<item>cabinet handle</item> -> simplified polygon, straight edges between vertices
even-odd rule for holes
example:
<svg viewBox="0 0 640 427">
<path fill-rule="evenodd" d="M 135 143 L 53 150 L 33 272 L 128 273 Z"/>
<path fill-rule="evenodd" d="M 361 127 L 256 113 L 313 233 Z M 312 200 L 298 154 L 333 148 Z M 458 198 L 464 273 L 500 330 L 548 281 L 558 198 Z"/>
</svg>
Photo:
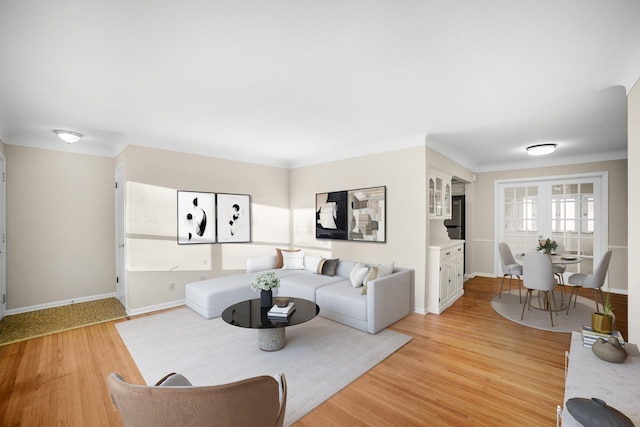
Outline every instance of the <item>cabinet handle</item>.
<svg viewBox="0 0 640 427">
<path fill-rule="evenodd" d="M 451 254 L 450 250 L 449 252 L 446 252 L 445 255 L 447 256 Z"/>
</svg>

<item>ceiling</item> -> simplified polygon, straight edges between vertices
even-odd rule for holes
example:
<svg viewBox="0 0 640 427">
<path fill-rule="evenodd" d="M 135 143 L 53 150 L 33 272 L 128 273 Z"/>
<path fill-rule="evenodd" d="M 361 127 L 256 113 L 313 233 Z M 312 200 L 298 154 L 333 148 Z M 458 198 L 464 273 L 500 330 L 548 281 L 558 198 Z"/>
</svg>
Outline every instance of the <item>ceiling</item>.
<svg viewBox="0 0 640 427">
<path fill-rule="evenodd" d="M 95 0 L 0 0 L 0 140 L 10 144 L 113 157 L 131 144 L 284 167 L 296 167 L 426 144 L 475 172 L 626 158 L 627 142 L 627 93 L 640 77 L 640 1 L 622 0 L 492 0 L 390 1 L 298 0 L 187 0 L 183 1 Z M 543 158 L 526 156 L 525 146 L 545 142 L 558 142 L 557 152 Z M 69 146 L 56 138 L 51 129 L 69 129 L 86 135 L 80 142 Z"/>
</svg>

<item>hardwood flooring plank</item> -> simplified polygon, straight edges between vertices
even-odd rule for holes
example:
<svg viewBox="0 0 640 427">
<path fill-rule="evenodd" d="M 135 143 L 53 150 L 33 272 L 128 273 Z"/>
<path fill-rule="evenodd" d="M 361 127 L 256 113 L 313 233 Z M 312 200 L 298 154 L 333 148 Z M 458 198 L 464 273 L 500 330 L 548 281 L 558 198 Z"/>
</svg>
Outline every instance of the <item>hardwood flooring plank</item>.
<svg viewBox="0 0 640 427">
<path fill-rule="evenodd" d="M 477 277 L 465 282 L 465 295 L 441 315 L 409 315 L 390 328 L 411 336 L 413 340 L 301 419 L 296 425 L 301 427 L 334 425 L 357 426 L 530 426 L 555 425 L 555 409 L 564 397 L 564 352 L 569 349 L 571 335 L 532 329 L 506 320 L 493 311 L 489 302 L 499 289 L 500 279 Z M 60 425 L 71 426 L 121 426 L 120 416 L 110 400 L 106 378 L 110 372 L 118 372 L 129 382 L 143 384 L 143 379 L 115 328 L 117 320 L 0 347 L 0 426 Z M 612 295 L 617 316 L 616 327 L 627 337 L 627 300 L 625 295 Z M 579 295 L 593 299 L 593 292 L 582 290 Z"/>
</svg>

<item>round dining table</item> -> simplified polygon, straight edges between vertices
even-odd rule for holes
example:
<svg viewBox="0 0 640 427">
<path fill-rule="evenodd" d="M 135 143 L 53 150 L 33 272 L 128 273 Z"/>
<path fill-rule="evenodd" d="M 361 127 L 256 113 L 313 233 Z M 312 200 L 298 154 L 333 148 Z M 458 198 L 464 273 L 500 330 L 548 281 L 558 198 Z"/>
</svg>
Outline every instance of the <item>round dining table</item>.
<svg viewBox="0 0 640 427">
<path fill-rule="evenodd" d="M 552 264 L 563 264 L 561 265 L 577 264 L 583 261 L 584 258 L 576 255 L 568 254 L 552 254 L 550 256 Z M 526 253 L 518 253 L 514 256 L 516 260 L 521 261 L 525 258 Z"/>
</svg>

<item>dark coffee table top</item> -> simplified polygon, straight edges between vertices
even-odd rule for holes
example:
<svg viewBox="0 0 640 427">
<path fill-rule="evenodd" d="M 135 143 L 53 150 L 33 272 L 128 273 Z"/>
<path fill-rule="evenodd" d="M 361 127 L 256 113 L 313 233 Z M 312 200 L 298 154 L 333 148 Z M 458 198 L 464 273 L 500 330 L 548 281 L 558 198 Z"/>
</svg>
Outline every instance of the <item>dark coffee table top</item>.
<svg viewBox="0 0 640 427">
<path fill-rule="evenodd" d="M 260 308 L 260 298 L 240 302 L 232 305 L 225 309 L 221 316 L 223 320 L 231 325 L 240 327 L 257 329 L 274 328 L 280 328 L 300 324 L 312 319 L 319 313 L 320 309 L 318 305 L 311 301 L 300 298 L 295 298 L 289 297 L 290 301 L 294 302 L 296 308 L 288 318 L 276 319 L 268 317 L 267 313 L 270 308 Z"/>
</svg>

